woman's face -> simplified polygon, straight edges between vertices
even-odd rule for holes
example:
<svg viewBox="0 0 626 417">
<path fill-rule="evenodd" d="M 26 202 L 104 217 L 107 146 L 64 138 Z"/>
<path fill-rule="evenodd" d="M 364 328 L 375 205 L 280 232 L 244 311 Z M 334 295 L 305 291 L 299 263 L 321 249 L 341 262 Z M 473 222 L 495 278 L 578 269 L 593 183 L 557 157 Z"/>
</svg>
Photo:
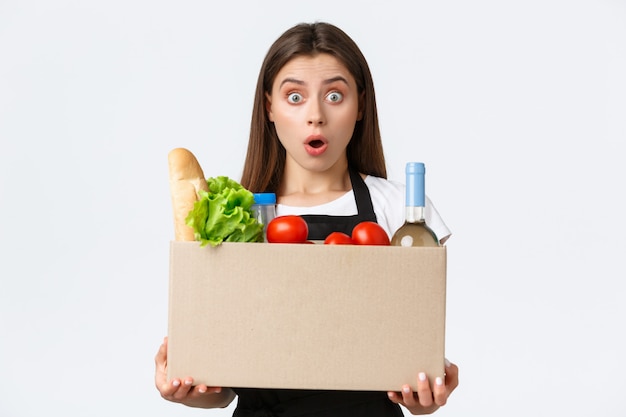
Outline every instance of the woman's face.
<svg viewBox="0 0 626 417">
<path fill-rule="evenodd" d="M 351 138 L 357 121 L 361 118 L 360 101 L 356 83 L 352 75 L 340 61 L 328 54 L 319 54 L 314 56 L 300 56 L 289 61 L 278 73 L 273 84 L 271 94 L 267 95 L 266 107 L 270 121 L 274 122 L 275 128 L 279 138 L 287 153 L 287 164 L 295 163 L 306 170 L 321 172 L 329 169 L 339 162 L 346 163 L 346 148 Z"/>
</svg>

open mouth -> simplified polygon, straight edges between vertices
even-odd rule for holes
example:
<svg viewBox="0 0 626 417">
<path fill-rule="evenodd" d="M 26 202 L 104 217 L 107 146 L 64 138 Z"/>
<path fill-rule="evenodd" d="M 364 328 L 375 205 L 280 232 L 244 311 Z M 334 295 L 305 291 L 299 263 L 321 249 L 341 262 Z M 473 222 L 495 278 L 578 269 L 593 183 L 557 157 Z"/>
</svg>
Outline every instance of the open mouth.
<svg viewBox="0 0 626 417">
<path fill-rule="evenodd" d="M 323 136 L 319 135 L 312 135 L 307 138 L 305 144 L 305 149 L 308 154 L 312 156 L 317 156 L 321 155 L 325 152 L 328 147 L 327 140 Z"/>
<path fill-rule="evenodd" d="M 325 143 L 321 140 L 317 140 L 317 139 L 309 142 L 308 145 L 312 147 L 313 148 L 317 148 L 315 149 L 322 147 L 324 144 Z"/>
</svg>

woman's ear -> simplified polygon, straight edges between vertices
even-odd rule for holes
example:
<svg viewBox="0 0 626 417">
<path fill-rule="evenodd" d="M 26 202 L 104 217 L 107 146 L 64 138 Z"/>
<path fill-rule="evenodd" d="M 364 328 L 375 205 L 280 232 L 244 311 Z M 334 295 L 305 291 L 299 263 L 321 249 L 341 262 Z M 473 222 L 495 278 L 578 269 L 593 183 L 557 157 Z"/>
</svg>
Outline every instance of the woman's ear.
<svg viewBox="0 0 626 417">
<path fill-rule="evenodd" d="M 274 122 L 271 107 L 271 96 L 269 93 L 265 93 L 265 108 L 268 118 L 271 122 Z"/>
</svg>

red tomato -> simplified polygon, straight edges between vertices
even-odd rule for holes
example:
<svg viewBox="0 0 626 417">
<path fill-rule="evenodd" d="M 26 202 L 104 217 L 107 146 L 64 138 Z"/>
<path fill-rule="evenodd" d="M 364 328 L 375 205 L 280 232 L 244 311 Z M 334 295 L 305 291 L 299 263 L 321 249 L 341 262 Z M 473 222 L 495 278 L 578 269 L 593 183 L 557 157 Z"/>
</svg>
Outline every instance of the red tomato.
<svg viewBox="0 0 626 417">
<path fill-rule="evenodd" d="M 333 232 L 327 236 L 324 242 L 324 244 L 354 244 L 354 242 L 350 236 L 344 233 L 340 232 Z"/>
<path fill-rule="evenodd" d="M 356 244 L 363 245 L 390 245 L 390 240 L 385 230 L 377 223 L 369 221 L 364 221 L 355 226 L 352 232 L 352 239 Z"/>
<path fill-rule="evenodd" d="M 308 233 L 308 226 L 306 222 L 301 216 L 294 215 L 277 216 L 268 223 L 266 233 L 267 241 L 271 243 L 304 243 L 307 241 Z"/>
</svg>

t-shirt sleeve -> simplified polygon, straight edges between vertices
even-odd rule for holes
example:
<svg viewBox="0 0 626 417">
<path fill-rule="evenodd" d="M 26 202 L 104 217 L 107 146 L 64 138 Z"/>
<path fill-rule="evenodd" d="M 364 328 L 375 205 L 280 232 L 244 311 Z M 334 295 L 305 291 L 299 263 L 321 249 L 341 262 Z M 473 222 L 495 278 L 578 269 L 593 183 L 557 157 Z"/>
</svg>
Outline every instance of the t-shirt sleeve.
<svg viewBox="0 0 626 417">
<path fill-rule="evenodd" d="M 446 240 L 451 236 L 451 232 L 445 223 L 433 204 L 427 196 L 426 199 L 425 213 L 426 223 L 433 231 L 439 240 L 440 242 L 445 239 Z"/>
</svg>

